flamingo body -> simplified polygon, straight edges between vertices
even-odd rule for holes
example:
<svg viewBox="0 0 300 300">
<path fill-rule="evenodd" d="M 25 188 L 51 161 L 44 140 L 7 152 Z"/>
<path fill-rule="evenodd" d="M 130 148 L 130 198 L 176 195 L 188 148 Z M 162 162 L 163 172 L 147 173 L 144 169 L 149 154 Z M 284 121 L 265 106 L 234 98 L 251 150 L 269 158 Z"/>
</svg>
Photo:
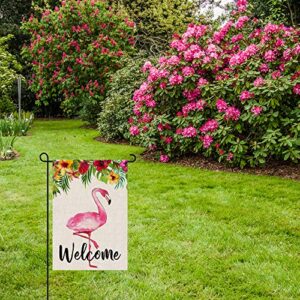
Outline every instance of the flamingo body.
<svg viewBox="0 0 300 300">
<path fill-rule="evenodd" d="M 98 212 L 91 212 L 79 213 L 70 218 L 67 223 L 66 227 L 74 231 L 72 234 L 88 240 L 89 242 L 89 254 L 91 250 L 91 241 L 97 250 L 99 247 L 98 243 L 95 240 L 91 239 L 91 233 L 96 230 L 107 222 L 107 215 L 105 210 L 103 206 L 100 202 L 96 194 L 99 192 L 104 199 L 110 204 L 111 200 L 107 191 L 99 188 L 94 188 L 92 191 L 92 196 L 96 205 L 98 209 Z M 89 259 L 89 266 L 93 268 L 97 268 L 97 266 L 92 265 Z"/>
<path fill-rule="evenodd" d="M 87 233 L 95 231 L 97 229 L 105 224 L 107 220 L 107 216 L 105 215 L 102 216 L 95 212 L 88 212 L 84 213 L 79 213 L 69 219 L 67 224 L 66 226 L 70 229 L 76 232 Z"/>
</svg>

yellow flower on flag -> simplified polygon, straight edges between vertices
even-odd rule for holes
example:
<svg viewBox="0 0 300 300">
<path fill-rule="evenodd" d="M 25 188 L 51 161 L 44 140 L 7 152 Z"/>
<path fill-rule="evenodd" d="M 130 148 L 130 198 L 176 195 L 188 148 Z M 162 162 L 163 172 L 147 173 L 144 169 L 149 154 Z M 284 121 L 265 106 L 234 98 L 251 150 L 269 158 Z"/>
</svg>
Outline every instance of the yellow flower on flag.
<svg viewBox="0 0 300 300">
<path fill-rule="evenodd" d="M 108 177 L 108 182 L 111 184 L 117 184 L 119 180 L 120 176 L 112 171 L 111 171 Z"/>
</svg>

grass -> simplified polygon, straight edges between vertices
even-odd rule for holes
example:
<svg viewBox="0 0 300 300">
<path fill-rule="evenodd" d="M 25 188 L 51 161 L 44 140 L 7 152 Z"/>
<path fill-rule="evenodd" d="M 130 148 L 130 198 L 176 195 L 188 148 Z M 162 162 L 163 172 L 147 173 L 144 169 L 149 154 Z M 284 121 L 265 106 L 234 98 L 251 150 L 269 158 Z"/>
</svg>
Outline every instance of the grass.
<svg viewBox="0 0 300 300">
<path fill-rule="evenodd" d="M 300 263 L 299 257 L 300 241 L 299 201 L 300 182 L 272 177 L 209 171 L 139 160 L 130 166 L 129 177 L 129 271 L 51 271 L 50 299 L 220 299 L 299 299 Z M 120 145 L 102 144 L 93 140 L 98 133 L 94 130 L 79 128 L 83 124 L 78 121 L 36 121 L 30 136 L 19 138 L 17 150 L 22 154 L 17 160 L 0 162 L 0 299 L 45 299 L 45 164 L 40 162 L 38 156 L 43 151 L 47 151 L 51 158 L 129 158 L 130 153 L 141 154 L 142 148 Z"/>
</svg>

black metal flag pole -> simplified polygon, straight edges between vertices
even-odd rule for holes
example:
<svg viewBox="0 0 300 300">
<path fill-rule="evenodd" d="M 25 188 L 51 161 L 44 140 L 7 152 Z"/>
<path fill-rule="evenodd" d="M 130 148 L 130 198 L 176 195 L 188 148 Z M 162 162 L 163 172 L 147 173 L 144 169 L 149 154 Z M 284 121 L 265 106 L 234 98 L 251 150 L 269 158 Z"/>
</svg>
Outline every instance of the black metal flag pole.
<svg viewBox="0 0 300 300">
<path fill-rule="evenodd" d="M 49 156 L 46 152 L 42 152 L 39 157 L 40 161 L 47 163 L 46 172 L 46 194 L 47 192 L 46 199 L 46 219 L 47 217 L 46 224 L 46 252 L 46 270 L 47 268 L 46 277 L 46 286 L 47 284 L 46 291 L 46 299 L 48 300 L 49 298 L 49 163 L 52 163 L 56 160 L 49 160 Z M 132 163 L 136 161 L 136 155 L 132 154 L 129 155 L 133 158 L 132 159 L 127 161 L 128 163 Z M 93 160 L 88 160 L 91 161 Z"/>
</svg>

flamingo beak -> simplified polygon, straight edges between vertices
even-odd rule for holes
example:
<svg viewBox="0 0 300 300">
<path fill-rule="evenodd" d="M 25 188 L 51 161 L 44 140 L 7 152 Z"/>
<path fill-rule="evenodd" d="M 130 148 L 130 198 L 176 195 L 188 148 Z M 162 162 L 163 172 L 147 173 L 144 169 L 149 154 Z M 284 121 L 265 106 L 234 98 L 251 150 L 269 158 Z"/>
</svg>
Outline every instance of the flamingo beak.
<svg viewBox="0 0 300 300">
<path fill-rule="evenodd" d="M 109 205 L 111 204 L 111 197 L 110 199 L 109 195 L 106 195 L 105 197 Z"/>
</svg>

